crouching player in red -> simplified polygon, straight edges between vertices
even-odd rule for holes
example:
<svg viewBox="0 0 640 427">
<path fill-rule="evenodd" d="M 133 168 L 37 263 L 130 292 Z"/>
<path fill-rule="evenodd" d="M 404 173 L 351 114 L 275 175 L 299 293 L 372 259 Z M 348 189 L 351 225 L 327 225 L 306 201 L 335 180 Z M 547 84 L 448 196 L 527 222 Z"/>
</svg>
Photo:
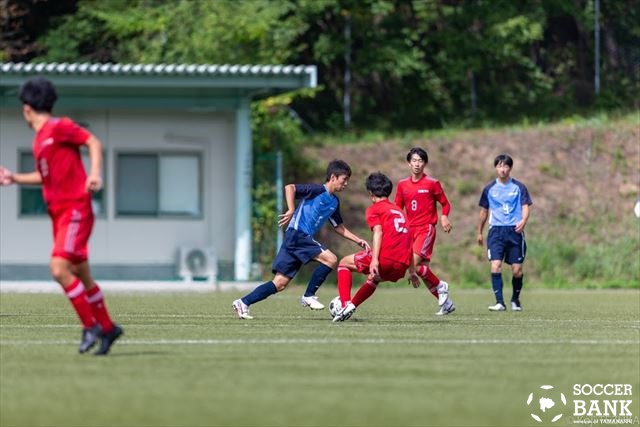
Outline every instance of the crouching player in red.
<svg viewBox="0 0 640 427">
<path fill-rule="evenodd" d="M 35 78 L 26 82 L 20 90 L 24 119 L 35 132 L 32 147 L 37 170 L 29 173 L 13 173 L 0 165 L 0 185 L 21 184 L 33 185 L 42 184 L 43 194 L 53 226 L 53 238 L 54 242 L 50 266 L 51 275 L 60 284 L 75 310 L 83 326 L 81 341 L 78 351 L 84 353 L 91 349 L 100 337 L 101 343 L 95 355 L 106 355 L 115 341 L 123 334 L 123 329 L 112 322 L 107 310 L 101 290 L 92 278 L 88 262 L 88 242 L 94 222 L 94 216 L 91 204 L 91 194 L 101 189 L 102 144 L 95 136 L 68 118 L 52 117 L 51 113 L 57 97 L 56 89 L 51 82 L 43 78 Z M 85 145 L 88 149 L 91 167 L 89 175 L 86 175 L 81 158 L 79 147 Z"/>
<path fill-rule="evenodd" d="M 405 215 L 395 204 L 388 200 L 393 188 L 393 184 L 387 176 L 378 172 L 367 176 L 366 187 L 373 204 L 366 211 L 366 220 L 373 233 L 372 246 L 371 250 L 365 250 L 344 257 L 340 262 L 337 270 L 339 295 L 342 302 L 342 310 L 333 318 L 334 322 L 344 321 L 351 317 L 358 306 L 371 296 L 375 291 L 379 283 L 386 281 L 394 282 L 404 277 L 407 269 L 411 267 L 412 245 L 412 238 L 407 226 Z M 367 275 L 367 279 L 351 299 L 352 280 L 351 271 L 357 271 Z"/>
</svg>

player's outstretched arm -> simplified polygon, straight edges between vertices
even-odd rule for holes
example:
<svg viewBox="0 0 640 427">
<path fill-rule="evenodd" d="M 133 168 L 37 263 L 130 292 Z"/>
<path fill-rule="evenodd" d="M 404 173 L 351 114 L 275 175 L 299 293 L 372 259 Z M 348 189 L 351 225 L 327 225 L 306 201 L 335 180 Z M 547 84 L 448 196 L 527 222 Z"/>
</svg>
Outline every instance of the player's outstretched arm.
<svg viewBox="0 0 640 427">
<path fill-rule="evenodd" d="M 338 234 L 345 238 L 354 242 L 364 249 L 369 251 L 371 248 L 369 244 L 366 240 L 360 238 L 348 230 L 343 224 L 339 224 L 338 226 L 334 227 L 334 231 Z"/>
<path fill-rule="evenodd" d="M 22 184 L 31 185 L 37 185 L 42 183 L 42 177 L 38 171 L 27 173 L 14 173 L 8 169 L 4 167 L 0 166 L 0 185 Z"/>
<path fill-rule="evenodd" d="M 518 233 L 522 233 L 528 220 L 530 213 L 530 206 L 526 204 L 522 205 L 522 219 L 517 223 L 515 227 L 515 231 Z"/>
<path fill-rule="evenodd" d="M 2 166 L 0 166 L 0 185 L 9 185 L 13 183 L 13 176 L 12 172 L 8 169 Z"/>
<path fill-rule="evenodd" d="M 383 233 L 382 230 L 382 226 L 378 224 L 374 226 L 373 230 L 372 245 L 371 250 L 372 254 L 370 266 L 370 274 L 378 279 L 380 275 L 379 270 L 379 256 L 381 248 L 382 242 L 382 237 Z"/>
<path fill-rule="evenodd" d="M 295 211 L 295 202 L 296 188 L 295 184 L 289 184 L 285 186 L 285 198 L 287 205 L 287 211 L 283 213 L 278 216 L 278 227 L 286 227 L 290 221 Z"/>
<path fill-rule="evenodd" d="M 102 187 L 102 143 L 92 134 L 86 142 L 89 151 L 90 165 L 90 169 L 85 186 L 87 192 L 98 192 Z"/>
<path fill-rule="evenodd" d="M 453 228 L 448 216 L 443 214 L 442 216 L 441 214 L 441 225 L 443 229 L 446 233 L 449 233 L 452 229 Z"/>
<path fill-rule="evenodd" d="M 452 225 L 450 221 L 448 216 L 451 210 L 451 205 L 446 196 L 441 186 L 440 188 L 441 192 L 437 196 L 437 201 L 441 204 L 442 208 L 441 221 L 441 225 L 444 231 L 448 234 L 452 229 Z"/>
</svg>

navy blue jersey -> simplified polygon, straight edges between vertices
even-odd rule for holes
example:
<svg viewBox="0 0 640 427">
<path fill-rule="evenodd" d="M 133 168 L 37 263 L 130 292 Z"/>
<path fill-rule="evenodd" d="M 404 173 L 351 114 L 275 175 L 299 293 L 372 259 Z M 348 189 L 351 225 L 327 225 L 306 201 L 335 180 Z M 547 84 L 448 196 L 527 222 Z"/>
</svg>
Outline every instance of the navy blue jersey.
<svg viewBox="0 0 640 427">
<path fill-rule="evenodd" d="M 335 227 L 343 223 L 339 210 L 339 199 L 334 195 L 328 192 L 325 186 L 321 184 L 295 184 L 296 191 L 295 195 L 296 199 L 301 199 L 300 203 L 296 209 L 289 224 L 288 229 L 293 229 L 304 232 L 310 236 L 314 236 L 326 221 L 330 220 L 331 224 Z"/>
<path fill-rule="evenodd" d="M 511 177 L 506 184 L 503 184 L 497 179 L 486 186 L 483 191 L 479 202 L 479 206 L 490 211 L 489 226 L 515 226 L 522 218 L 522 205 L 532 205 L 532 200 L 525 185 Z"/>
</svg>

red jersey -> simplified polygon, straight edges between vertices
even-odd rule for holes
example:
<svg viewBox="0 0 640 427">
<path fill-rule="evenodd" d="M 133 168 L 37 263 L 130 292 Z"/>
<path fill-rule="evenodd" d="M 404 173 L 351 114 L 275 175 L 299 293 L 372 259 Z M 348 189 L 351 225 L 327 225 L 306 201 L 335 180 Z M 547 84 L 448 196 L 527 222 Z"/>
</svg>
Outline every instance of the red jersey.
<svg viewBox="0 0 640 427">
<path fill-rule="evenodd" d="M 424 226 L 429 224 L 434 225 L 438 222 L 438 215 L 436 201 L 442 205 L 442 215 L 449 215 L 451 206 L 439 181 L 424 174 L 417 182 L 413 182 L 411 177 L 403 179 L 398 182 L 395 198 L 395 204 L 405 210 L 409 223 L 412 228 Z"/>
<path fill-rule="evenodd" d="M 379 257 L 381 259 L 385 259 L 399 262 L 408 266 L 411 262 L 412 250 L 412 237 L 407 227 L 405 215 L 392 202 L 384 199 L 368 207 L 366 211 L 366 219 L 368 226 L 372 229 L 377 225 L 382 226 L 382 239 Z"/>
<path fill-rule="evenodd" d="M 76 200 L 91 197 L 85 188 L 86 182 L 86 175 L 82 161 L 79 146 L 85 144 L 90 137 L 90 133 L 68 118 L 59 118 L 51 117 L 35 135 L 32 146 L 36 167 L 42 176 L 43 196 L 47 204 Z"/>
</svg>

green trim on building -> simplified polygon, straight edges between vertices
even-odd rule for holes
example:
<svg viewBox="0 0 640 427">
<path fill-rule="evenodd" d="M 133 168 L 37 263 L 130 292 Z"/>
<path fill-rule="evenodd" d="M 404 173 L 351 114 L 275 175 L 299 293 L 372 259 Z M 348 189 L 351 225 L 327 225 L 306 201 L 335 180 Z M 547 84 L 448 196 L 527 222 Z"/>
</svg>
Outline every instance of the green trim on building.
<svg viewBox="0 0 640 427">
<path fill-rule="evenodd" d="M 256 95 L 275 93 L 307 87 L 317 87 L 316 66 L 288 65 L 143 64 L 39 63 L 35 64 L 15 63 L 0 63 L 0 107 L 14 107 L 19 105 L 17 98 L 19 87 L 29 78 L 39 75 L 46 76 L 57 86 L 60 97 L 59 107 L 98 108 L 113 108 L 122 107 L 140 109 L 177 109 L 236 110 L 239 105 L 238 99 L 250 98 Z"/>
</svg>

